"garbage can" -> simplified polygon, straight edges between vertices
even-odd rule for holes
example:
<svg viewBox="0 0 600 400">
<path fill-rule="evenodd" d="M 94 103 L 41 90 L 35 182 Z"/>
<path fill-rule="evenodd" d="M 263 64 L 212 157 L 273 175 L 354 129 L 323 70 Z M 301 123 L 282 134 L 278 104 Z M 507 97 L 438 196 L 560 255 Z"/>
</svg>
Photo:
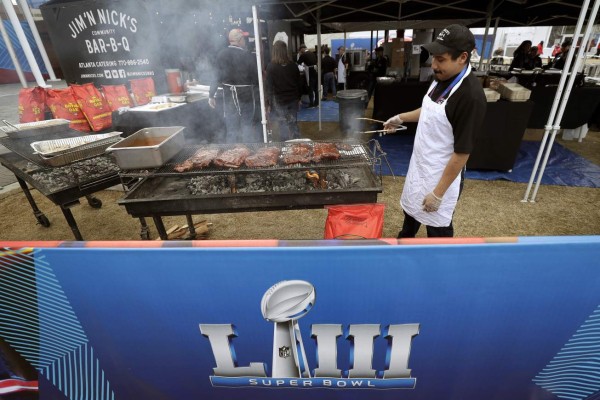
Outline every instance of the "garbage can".
<svg viewBox="0 0 600 400">
<path fill-rule="evenodd" d="M 337 96 L 339 103 L 339 119 L 340 127 L 343 133 L 347 133 L 363 131 L 363 121 L 355 118 L 364 117 L 364 111 L 366 107 L 368 98 L 368 94 L 367 90 L 355 89 L 350 90 L 342 90 L 337 92 Z"/>
</svg>

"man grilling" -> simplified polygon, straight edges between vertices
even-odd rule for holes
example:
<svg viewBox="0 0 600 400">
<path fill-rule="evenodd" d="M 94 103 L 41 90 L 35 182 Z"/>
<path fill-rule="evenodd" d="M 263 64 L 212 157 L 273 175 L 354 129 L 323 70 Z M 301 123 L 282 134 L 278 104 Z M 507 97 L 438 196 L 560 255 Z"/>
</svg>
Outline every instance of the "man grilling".
<svg viewBox="0 0 600 400">
<path fill-rule="evenodd" d="M 424 98 L 421 108 L 394 116 L 386 121 L 383 128 L 391 132 L 404 122 L 418 122 L 413 151 L 400 203 L 406 216 L 399 237 L 414 237 L 422 224 L 426 225 L 428 237 L 453 237 L 452 217 L 462 188 L 465 165 L 474 146 L 475 139 L 482 127 L 486 108 L 486 99 L 481 85 L 471 72 L 470 63 L 470 55 L 475 45 L 474 37 L 467 27 L 454 24 L 443 29 L 434 42 L 422 46 L 433 56 L 432 67 L 435 79 Z"/>
<path fill-rule="evenodd" d="M 232 29 L 228 34 L 229 46 L 218 53 L 216 61 L 216 78 L 211 85 L 209 93 L 209 106 L 214 109 L 216 105 L 215 95 L 219 86 L 223 87 L 223 107 L 226 135 L 217 138 L 216 142 L 227 143 L 246 143 L 262 141 L 258 120 L 260 110 L 258 102 L 259 96 L 257 92 L 258 78 L 256 60 L 254 56 L 246 50 L 246 33 L 239 29 Z"/>
</svg>

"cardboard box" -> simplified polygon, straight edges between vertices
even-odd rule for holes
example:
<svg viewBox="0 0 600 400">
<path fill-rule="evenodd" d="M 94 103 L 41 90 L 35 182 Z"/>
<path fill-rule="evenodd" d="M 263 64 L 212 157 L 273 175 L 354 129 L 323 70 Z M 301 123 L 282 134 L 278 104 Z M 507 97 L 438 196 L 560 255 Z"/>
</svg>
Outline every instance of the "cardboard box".
<svg viewBox="0 0 600 400">
<path fill-rule="evenodd" d="M 393 39 L 392 44 L 390 62 L 390 67 L 395 68 L 399 68 L 404 67 L 405 61 L 405 43 L 403 39 Z"/>
</svg>

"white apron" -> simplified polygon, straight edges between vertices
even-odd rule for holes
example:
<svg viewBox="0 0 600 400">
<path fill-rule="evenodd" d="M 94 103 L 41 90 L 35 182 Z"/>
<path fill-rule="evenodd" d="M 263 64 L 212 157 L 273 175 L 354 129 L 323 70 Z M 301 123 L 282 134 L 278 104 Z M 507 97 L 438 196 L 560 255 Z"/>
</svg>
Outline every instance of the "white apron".
<svg viewBox="0 0 600 400">
<path fill-rule="evenodd" d="M 338 71 L 337 73 L 338 83 L 346 83 L 346 68 L 344 63 L 343 60 L 345 60 L 345 53 L 343 56 L 339 58 L 338 63 Z"/>
<path fill-rule="evenodd" d="M 432 101 L 429 95 L 436 85 L 436 81 L 431 85 L 428 92 L 424 97 L 416 133 L 413 151 L 400 202 L 404 211 L 421 223 L 433 227 L 445 227 L 450 225 L 458 198 L 461 178 L 460 173 L 452 183 L 444 195 L 439 209 L 435 212 L 424 212 L 422 203 L 426 195 L 434 190 L 439 181 L 448 162 L 454 152 L 454 139 L 452 127 L 445 113 L 446 102 L 460 86 L 465 78 L 469 75 L 471 69 L 467 68 L 466 72 L 460 80 L 451 90 L 440 105 Z"/>
</svg>

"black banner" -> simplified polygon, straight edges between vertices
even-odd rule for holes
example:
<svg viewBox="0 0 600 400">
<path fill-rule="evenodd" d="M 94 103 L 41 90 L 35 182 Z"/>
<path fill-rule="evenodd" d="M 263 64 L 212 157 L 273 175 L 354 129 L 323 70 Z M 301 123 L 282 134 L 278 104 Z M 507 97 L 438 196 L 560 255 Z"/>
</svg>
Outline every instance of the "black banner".
<svg viewBox="0 0 600 400">
<path fill-rule="evenodd" d="M 93 82 L 98 85 L 103 84 L 110 85 L 127 83 L 131 79 L 154 77 L 158 92 L 163 92 L 165 87 L 165 76 L 157 43 L 158 37 L 157 28 L 160 24 L 148 8 L 148 3 L 141 0 L 97 0 L 99 1 L 85 0 L 58 4 L 53 2 L 40 8 L 48 28 L 51 40 L 58 55 L 65 78 L 69 83 L 80 83 Z"/>
</svg>

